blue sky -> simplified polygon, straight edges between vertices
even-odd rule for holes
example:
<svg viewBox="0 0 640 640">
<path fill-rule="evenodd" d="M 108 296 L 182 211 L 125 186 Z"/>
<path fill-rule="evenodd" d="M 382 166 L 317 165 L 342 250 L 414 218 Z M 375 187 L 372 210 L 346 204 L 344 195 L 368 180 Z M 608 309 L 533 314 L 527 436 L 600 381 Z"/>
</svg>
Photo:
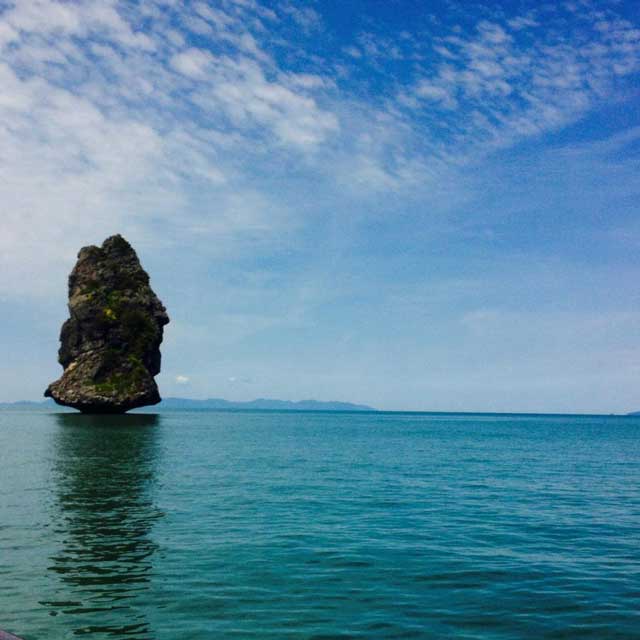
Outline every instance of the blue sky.
<svg viewBox="0 0 640 640">
<path fill-rule="evenodd" d="M 159 385 L 164 396 L 348 400 L 387 409 L 618 412 L 640 409 L 640 261 L 640 19 L 634 2 L 501 3 L 388 1 L 262 2 L 255 0 L 117 2 L 112 0 L 0 2 L 0 201 L 1 339 L 0 400 L 36 399 L 61 370 L 56 360 L 59 326 L 66 316 L 66 279 L 79 248 L 120 231 L 133 243 L 173 321 L 167 328 Z"/>
</svg>

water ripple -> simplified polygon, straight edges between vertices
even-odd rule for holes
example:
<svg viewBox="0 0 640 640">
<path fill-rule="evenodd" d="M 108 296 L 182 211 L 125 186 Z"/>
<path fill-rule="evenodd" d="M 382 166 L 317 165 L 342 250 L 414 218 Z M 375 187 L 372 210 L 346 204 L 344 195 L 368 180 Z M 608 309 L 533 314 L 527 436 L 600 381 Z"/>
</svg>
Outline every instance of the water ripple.
<svg viewBox="0 0 640 640">
<path fill-rule="evenodd" d="M 292 639 L 353 638 L 565 638 L 638 638 L 640 587 L 640 420 L 607 418 L 444 416 L 409 414 L 305 414 L 188 412 L 92 419 L 76 415 L 0 414 L 0 594 L 2 625 L 30 640 L 78 637 L 153 640 L 228 638 Z"/>
</svg>

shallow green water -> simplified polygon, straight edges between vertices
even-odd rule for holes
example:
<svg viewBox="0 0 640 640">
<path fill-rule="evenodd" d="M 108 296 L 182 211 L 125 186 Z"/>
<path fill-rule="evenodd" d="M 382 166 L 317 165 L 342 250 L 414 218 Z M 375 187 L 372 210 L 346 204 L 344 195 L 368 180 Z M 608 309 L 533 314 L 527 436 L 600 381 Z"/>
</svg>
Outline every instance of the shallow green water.
<svg viewBox="0 0 640 640">
<path fill-rule="evenodd" d="M 68 414 L 2 412 L 0 416 L 0 627 L 32 640 L 71 638 L 189 639 L 232 638 L 640 638 L 640 419 L 628 418 L 374 414 L 175 412 L 154 416 L 90 417 Z"/>
</svg>

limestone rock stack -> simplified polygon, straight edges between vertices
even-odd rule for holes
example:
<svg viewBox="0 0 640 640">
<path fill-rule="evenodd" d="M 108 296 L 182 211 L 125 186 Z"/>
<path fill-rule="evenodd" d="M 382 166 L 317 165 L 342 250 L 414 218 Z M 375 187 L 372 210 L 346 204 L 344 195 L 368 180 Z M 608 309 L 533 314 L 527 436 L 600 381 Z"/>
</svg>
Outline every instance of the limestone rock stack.
<svg viewBox="0 0 640 640">
<path fill-rule="evenodd" d="M 59 362 L 65 368 L 62 377 L 47 388 L 44 396 L 51 397 L 59 404 L 76 408 L 85 413 L 123 413 L 134 408 L 159 403 L 160 397 L 154 377 L 160 372 L 161 361 L 160 346 L 163 336 L 163 328 L 169 321 L 165 308 L 151 288 L 148 275 L 142 267 L 134 250 L 122 236 L 116 235 L 105 240 L 101 247 L 93 246 L 84 247 L 79 253 L 77 262 L 69 277 L 69 319 L 63 324 L 60 337 Z"/>
</svg>

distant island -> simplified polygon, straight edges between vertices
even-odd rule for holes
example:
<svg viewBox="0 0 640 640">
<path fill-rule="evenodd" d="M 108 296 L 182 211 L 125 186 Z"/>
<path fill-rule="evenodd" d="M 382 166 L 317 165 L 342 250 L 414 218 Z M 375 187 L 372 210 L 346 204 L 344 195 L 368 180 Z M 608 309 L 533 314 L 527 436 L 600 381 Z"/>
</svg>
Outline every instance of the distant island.
<svg viewBox="0 0 640 640">
<path fill-rule="evenodd" d="M 378 411 L 374 408 L 366 405 L 334 401 L 319 401 L 315 400 L 289 401 L 274 399 L 259 399 L 243 402 L 237 402 L 216 398 L 198 400 L 194 399 L 170 397 L 162 400 L 155 408 L 162 410 L 251 410 L 296 411 Z M 0 403 L 0 410 L 58 410 L 68 411 L 70 410 L 57 406 L 50 400 L 43 401 L 24 401 L 5 403 Z"/>
<path fill-rule="evenodd" d="M 274 399 L 266 399 L 262 398 L 244 402 L 237 402 L 216 398 L 198 400 L 169 397 L 163 400 L 159 406 L 168 409 L 234 409 L 296 411 L 377 411 L 373 407 L 353 403 L 333 401 L 302 400 L 297 402 Z"/>
</svg>

